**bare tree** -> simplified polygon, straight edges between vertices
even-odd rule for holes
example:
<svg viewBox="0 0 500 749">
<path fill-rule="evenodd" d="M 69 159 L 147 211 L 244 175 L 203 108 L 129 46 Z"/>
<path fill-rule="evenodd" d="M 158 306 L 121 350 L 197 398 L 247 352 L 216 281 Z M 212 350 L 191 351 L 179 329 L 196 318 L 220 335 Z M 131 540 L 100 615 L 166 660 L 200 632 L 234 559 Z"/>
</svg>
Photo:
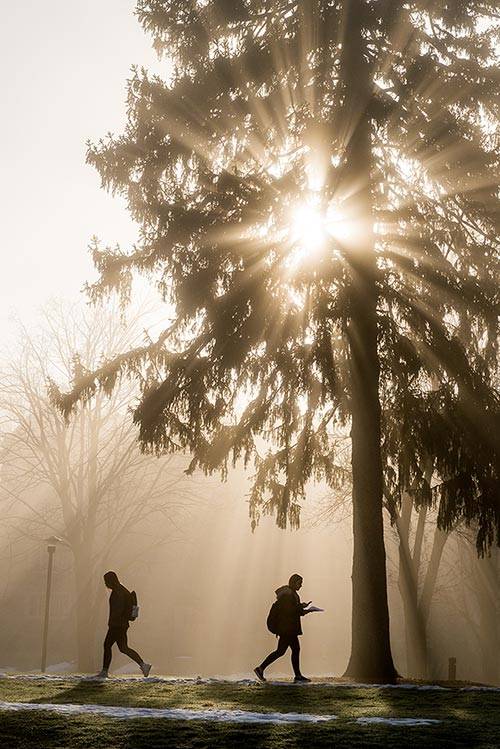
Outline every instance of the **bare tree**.
<svg viewBox="0 0 500 749">
<path fill-rule="evenodd" d="M 186 459 L 177 455 L 158 457 L 140 452 L 134 427 L 128 414 L 128 408 L 134 395 L 130 385 L 124 384 L 109 394 L 101 392 L 67 422 L 50 402 L 49 393 L 51 379 L 67 386 L 83 369 L 95 367 L 101 359 L 127 345 L 134 344 L 140 335 L 140 314 L 126 325 L 113 310 L 96 309 L 75 310 L 55 301 L 43 310 L 43 323 L 36 335 L 21 326 L 19 350 L 10 355 L 2 367 L 0 406 L 2 417 L 1 481 L 0 492 L 4 521 L 13 533 L 30 538 L 37 544 L 51 534 L 59 535 L 72 551 L 75 579 L 78 668 L 85 671 L 93 667 L 93 642 L 94 620 L 101 574 L 118 547 L 154 515 L 159 517 L 157 542 L 172 528 L 176 514 L 194 501 L 196 481 L 185 476 Z"/>
<path fill-rule="evenodd" d="M 428 625 L 432 602 L 444 549 L 450 532 L 441 530 L 427 506 L 418 506 L 411 495 L 406 493 L 403 497 L 400 509 L 393 519 L 398 545 L 398 587 L 403 605 L 408 677 L 426 678 L 428 674 Z"/>
<path fill-rule="evenodd" d="M 498 547 L 492 547 L 488 556 L 479 559 L 474 552 L 474 541 L 471 533 L 464 533 L 457 536 L 456 553 L 456 570 L 458 577 L 458 595 L 453 596 L 457 612 L 464 622 L 470 640 L 476 653 L 483 680 L 492 684 L 500 684 L 500 551 Z"/>
</svg>

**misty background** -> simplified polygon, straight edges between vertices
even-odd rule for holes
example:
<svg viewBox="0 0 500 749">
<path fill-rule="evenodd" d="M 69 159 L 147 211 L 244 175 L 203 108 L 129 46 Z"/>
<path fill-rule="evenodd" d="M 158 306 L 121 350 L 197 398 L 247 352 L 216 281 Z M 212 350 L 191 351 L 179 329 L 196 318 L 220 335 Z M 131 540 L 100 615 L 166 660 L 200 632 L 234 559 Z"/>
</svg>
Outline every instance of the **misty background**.
<svg viewBox="0 0 500 749">
<path fill-rule="evenodd" d="M 0 454 L 0 557 L 1 587 L 0 670 L 38 670 L 45 599 L 48 538 L 56 536 L 48 647 L 48 671 L 92 671 L 98 668 L 107 622 L 107 591 L 101 577 L 109 568 L 117 572 L 124 585 L 138 593 L 141 618 L 130 626 L 130 641 L 154 663 L 155 672 L 176 675 L 246 675 L 275 644 L 264 624 L 276 590 L 296 571 L 305 578 L 301 596 L 326 610 L 304 619 L 303 671 L 317 675 L 341 675 L 348 657 L 350 644 L 352 529 L 350 487 L 336 494 L 322 483 L 310 484 L 299 531 L 280 530 L 272 517 L 263 515 L 252 533 L 248 504 L 253 469 L 233 468 L 225 481 L 196 472 L 188 476 L 189 455 L 180 454 L 156 456 L 140 453 L 129 411 L 138 395 L 126 380 L 109 395 L 100 393 L 66 422 L 50 400 L 51 381 L 66 388 L 74 376 L 127 345 L 139 345 L 163 310 L 147 302 L 129 309 L 125 319 L 116 307 L 96 308 L 55 299 L 44 306 L 29 329 L 17 320 L 15 342 L 6 347 L 0 360 L 0 405 L 2 436 Z M 447 678 L 448 658 L 457 657 L 459 679 L 498 682 L 498 549 L 489 558 L 477 559 L 472 530 L 460 527 L 448 534 L 438 530 L 433 513 L 423 508 L 417 512 L 408 497 L 395 524 L 385 514 L 393 649 L 399 671 L 418 675 L 424 667 L 432 679 Z M 416 649 L 415 621 L 401 551 L 405 543 L 414 561 L 420 616 L 426 621 L 426 655 Z M 337 459 L 349 464 L 348 440 L 340 436 Z M 118 653 L 112 669 L 129 673 L 134 666 Z M 288 673 L 287 658 L 272 667 L 274 674 Z"/>
<path fill-rule="evenodd" d="M 85 537 L 79 538 L 89 508 L 87 491 L 92 470 L 107 474 L 110 459 L 135 437 L 123 427 L 129 414 L 126 403 L 115 404 L 114 431 L 88 437 L 95 421 L 67 428 L 45 399 L 48 374 L 63 385 L 74 363 L 54 348 L 53 368 L 48 372 L 30 365 L 31 381 L 25 365 L 47 350 L 47 315 L 55 314 L 52 299 L 63 298 L 58 313 L 73 336 L 67 309 L 75 307 L 78 330 L 95 329 L 81 293 L 81 279 L 91 280 L 95 274 L 86 249 L 93 235 L 110 244 L 133 245 L 136 230 L 120 200 L 99 189 L 99 177 L 85 162 L 85 141 L 122 128 L 125 120 L 125 80 L 133 63 L 163 70 L 133 14 L 133 0 L 55 1 L 48 7 L 33 0 L 3 7 L 0 52 L 4 115 L 0 121 L 3 175 L 0 199 L 2 227 L 2 273 L 0 277 L 0 328 L 4 345 L 2 356 L 0 499 L 4 518 L 0 532 L 0 670 L 39 668 L 47 557 L 46 539 L 54 533 L 72 541 L 56 548 L 48 654 L 48 666 L 56 670 L 98 668 L 107 619 L 107 594 L 101 574 L 112 568 L 128 588 L 137 590 L 141 612 L 139 621 L 131 626 L 130 642 L 153 663 L 155 672 L 180 675 L 247 674 L 275 644 L 264 623 L 276 589 L 295 571 L 304 576 L 303 597 L 326 609 L 324 613 L 306 617 L 302 645 L 303 669 L 305 674 L 342 674 L 349 654 L 352 540 L 350 511 L 339 497 L 330 497 L 324 485 L 310 486 L 299 531 L 282 531 L 266 516 L 252 534 L 247 503 L 251 471 L 232 470 L 226 483 L 196 474 L 185 476 L 189 456 L 161 457 L 134 455 L 133 470 L 126 478 L 118 465 L 99 511 L 97 539 L 88 559 L 81 562 L 77 554 L 85 552 Z M 407 531 L 412 544 L 418 527 L 423 528 L 420 587 L 423 591 L 427 569 L 434 563 L 428 606 L 429 676 L 445 679 L 449 656 L 457 657 L 457 678 L 500 683 L 499 642 L 499 553 L 493 548 L 490 558 L 477 560 L 471 532 L 461 527 L 436 543 L 436 520 L 430 512 L 419 525 L 416 514 Z M 407 621 L 401 589 L 398 533 L 386 518 L 392 636 L 396 668 L 408 671 Z M 49 456 L 60 440 L 69 440 L 66 459 L 81 466 L 82 493 L 69 500 L 76 512 L 68 527 L 56 471 L 49 477 Z M 128 492 L 148 489 L 142 477 L 155 474 L 160 484 L 145 492 L 140 514 L 118 531 L 109 520 L 121 516 Z M 133 334 L 139 338 L 155 327 L 155 310 L 148 310 L 146 321 L 139 319 Z M 23 429 L 33 436 L 29 454 L 18 449 Z M 112 668 L 132 669 L 123 656 L 116 656 Z M 274 673 L 289 672 L 285 658 L 273 667 Z M 104 352 L 99 350 L 83 358 L 85 367 Z M 43 437 L 31 425 L 47 424 Z M 86 632 L 84 643 L 79 632 L 83 620 Z M 86 353 L 80 338 L 76 350 Z"/>
</svg>

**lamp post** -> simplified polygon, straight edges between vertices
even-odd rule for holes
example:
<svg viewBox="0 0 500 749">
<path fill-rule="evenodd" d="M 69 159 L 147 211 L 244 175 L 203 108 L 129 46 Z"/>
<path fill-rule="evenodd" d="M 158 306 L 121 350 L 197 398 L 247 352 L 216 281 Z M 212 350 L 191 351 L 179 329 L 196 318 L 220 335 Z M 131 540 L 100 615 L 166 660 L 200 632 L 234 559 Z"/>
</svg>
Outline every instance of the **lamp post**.
<svg viewBox="0 0 500 749">
<path fill-rule="evenodd" d="M 61 543 L 61 539 L 55 536 L 53 536 L 47 539 L 48 564 L 45 600 L 45 606 L 43 630 L 42 642 L 41 665 L 41 672 L 44 673 L 46 669 L 48 632 L 50 607 L 50 599 L 52 582 L 53 560 L 57 543 Z"/>
</svg>

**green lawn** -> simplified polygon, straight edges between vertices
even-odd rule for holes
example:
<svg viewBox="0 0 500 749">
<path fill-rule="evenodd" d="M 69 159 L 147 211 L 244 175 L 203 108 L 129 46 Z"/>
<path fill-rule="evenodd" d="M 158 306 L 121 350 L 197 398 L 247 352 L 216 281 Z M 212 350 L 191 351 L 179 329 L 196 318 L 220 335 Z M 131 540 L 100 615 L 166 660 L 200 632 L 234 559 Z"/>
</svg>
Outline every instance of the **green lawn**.
<svg viewBox="0 0 500 749">
<path fill-rule="evenodd" d="M 137 749 L 156 747 L 235 747 L 242 743 L 247 747 L 351 747 L 355 746 L 394 747 L 500 747 L 500 692 L 418 691 L 399 689 L 362 689 L 313 685 L 300 686 L 220 683 L 214 684 L 171 684 L 136 681 L 116 681 L 97 683 L 85 681 L 35 681 L 0 679 L 0 700 L 9 702 L 52 703 L 95 703 L 111 705 L 165 708 L 216 709 L 238 709 L 262 712 L 301 712 L 338 715 L 339 720 L 327 724 L 259 725 L 177 721 L 161 719 L 124 720 L 85 715 L 71 717 L 42 712 L 18 713 L 0 712 L 1 745 L 11 749 L 36 746 L 44 749 L 109 747 Z M 362 726 L 352 721 L 363 716 L 435 718 L 444 722 L 431 727 Z"/>
</svg>

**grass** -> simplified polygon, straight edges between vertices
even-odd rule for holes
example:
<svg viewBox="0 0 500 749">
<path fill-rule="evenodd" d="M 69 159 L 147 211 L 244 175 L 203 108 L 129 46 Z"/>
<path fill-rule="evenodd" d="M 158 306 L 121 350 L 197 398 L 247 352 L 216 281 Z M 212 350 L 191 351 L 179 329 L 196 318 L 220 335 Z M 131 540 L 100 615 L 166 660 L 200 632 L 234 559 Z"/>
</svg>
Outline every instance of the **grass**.
<svg viewBox="0 0 500 749">
<path fill-rule="evenodd" d="M 251 710 L 261 712 L 302 712 L 337 715 L 339 719 L 329 724 L 260 725 L 217 724 L 199 721 L 191 722 L 157 719 L 118 720 L 87 715 L 70 717 L 47 713 L 0 713 L 0 733 L 3 745 L 12 749 L 36 746 L 45 749 L 106 747 L 120 749 L 142 749 L 167 746 L 171 749 L 214 746 L 229 749 L 244 743 L 245 747 L 271 747 L 278 749 L 293 747 L 354 747 L 358 746 L 389 747 L 412 746 L 493 748 L 500 746 L 500 693 L 491 692 L 429 691 L 346 687 L 340 688 L 316 685 L 300 686 L 220 683 L 214 684 L 177 684 L 119 681 L 97 683 L 85 681 L 34 681 L 0 679 L 0 701 L 40 703 L 94 703 L 124 706 L 205 709 L 215 708 Z M 352 720 L 362 716 L 435 718 L 444 722 L 431 727 L 362 726 Z"/>
</svg>

